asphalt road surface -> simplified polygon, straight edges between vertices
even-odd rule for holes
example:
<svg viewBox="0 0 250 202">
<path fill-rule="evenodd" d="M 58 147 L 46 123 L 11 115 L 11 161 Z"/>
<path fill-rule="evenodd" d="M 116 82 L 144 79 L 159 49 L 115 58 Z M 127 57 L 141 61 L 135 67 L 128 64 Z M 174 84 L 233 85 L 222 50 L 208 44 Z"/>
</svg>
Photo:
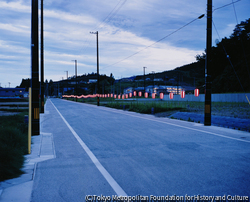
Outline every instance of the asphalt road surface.
<svg viewBox="0 0 250 202">
<path fill-rule="evenodd" d="M 91 201 L 91 195 L 118 196 L 134 196 L 138 195 L 145 196 L 173 196 L 192 196 L 196 195 L 207 196 L 250 196 L 250 134 L 246 132 L 212 126 L 205 126 L 201 124 L 163 118 L 158 118 L 151 115 L 145 115 L 136 113 L 56 99 L 49 99 L 46 104 L 46 114 L 41 126 L 41 131 L 45 133 L 52 133 L 54 142 L 56 158 L 51 160 L 38 163 L 35 174 L 31 201 L 37 202 L 42 201 L 84 201 L 87 195 Z"/>
</svg>

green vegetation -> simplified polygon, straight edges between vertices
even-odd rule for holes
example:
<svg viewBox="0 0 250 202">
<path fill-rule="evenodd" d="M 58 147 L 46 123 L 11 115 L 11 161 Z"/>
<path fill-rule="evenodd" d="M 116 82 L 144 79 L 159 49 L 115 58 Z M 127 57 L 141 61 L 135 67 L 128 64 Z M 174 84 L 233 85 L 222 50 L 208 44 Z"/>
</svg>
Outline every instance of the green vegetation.
<svg viewBox="0 0 250 202">
<path fill-rule="evenodd" d="M 144 100 L 138 99 L 133 101 L 124 99 L 125 100 L 116 100 L 112 98 L 100 98 L 100 105 L 103 106 L 119 109 L 121 109 L 143 113 L 152 114 L 152 107 L 154 107 L 154 113 L 157 113 L 171 111 L 183 111 L 204 114 L 204 102 L 177 101 L 153 101 L 142 99 Z M 212 102 L 212 107 L 211 111 L 212 115 L 225 116 L 237 118 L 250 119 L 250 108 L 248 103 L 236 103 L 216 102 Z M 84 98 L 76 100 L 80 102 L 90 104 L 97 104 L 97 98 L 92 98 L 82 99 Z M 76 101 L 73 98 L 68 98 L 67 100 Z M 170 114 L 167 115 L 170 116 Z"/>
<path fill-rule="evenodd" d="M 12 98 L 14 99 L 11 99 L 7 98 L 9 99 L 0 99 L 0 102 L 16 102 L 18 105 L 18 102 L 28 102 L 28 98 L 16 99 Z"/>
<path fill-rule="evenodd" d="M 21 171 L 24 161 L 24 155 L 27 154 L 27 143 L 28 125 L 24 123 L 24 117 L 27 113 L 28 112 L 22 113 L 17 115 L 9 116 L 0 116 L 0 181 L 13 178 L 20 176 L 23 172 Z"/>
<path fill-rule="evenodd" d="M 0 111 L 13 112 L 27 112 L 28 110 L 29 109 L 17 108 L 4 108 L 0 109 Z"/>
<path fill-rule="evenodd" d="M 122 102 L 117 101 L 113 102 L 110 102 L 104 105 L 107 107 L 115 108 L 118 109 L 122 109 L 135 112 L 147 114 L 163 112 L 177 110 L 184 110 L 184 107 L 180 106 L 179 107 L 176 103 L 170 102 L 163 102 L 165 103 L 157 102 Z"/>
</svg>

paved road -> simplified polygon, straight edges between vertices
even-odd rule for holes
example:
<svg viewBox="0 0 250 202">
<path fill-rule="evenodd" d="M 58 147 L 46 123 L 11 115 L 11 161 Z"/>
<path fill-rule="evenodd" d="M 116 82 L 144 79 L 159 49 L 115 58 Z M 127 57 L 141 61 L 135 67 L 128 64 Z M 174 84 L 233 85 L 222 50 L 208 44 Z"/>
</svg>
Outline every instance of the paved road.
<svg viewBox="0 0 250 202">
<path fill-rule="evenodd" d="M 156 195 L 160 196 L 173 195 L 181 196 L 190 195 L 222 196 L 227 195 L 250 195 L 250 133 L 212 126 L 206 127 L 201 124 L 163 118 L 129 112 L 67 101 L 58 99 L 51 99 L 46 102 L 46 113 L 41 126 L 42 133 L 52 133 L 56 157 L 57 158 L 39 163 L 37 165 L 31 200 L 35 202 L 44 201 L 85 201 L 85 195 L 101 195 L 110 196 L 114 195 L 143 196 Z"/>
</svg>

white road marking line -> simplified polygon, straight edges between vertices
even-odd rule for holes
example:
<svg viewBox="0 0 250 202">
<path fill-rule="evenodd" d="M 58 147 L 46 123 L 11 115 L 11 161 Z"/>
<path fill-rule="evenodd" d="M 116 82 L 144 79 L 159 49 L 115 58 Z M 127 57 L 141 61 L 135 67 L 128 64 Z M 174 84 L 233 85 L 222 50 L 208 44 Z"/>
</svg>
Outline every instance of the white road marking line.
<svg viewBox="0 0 250 202">
<path fill-rule="evenodd" d="M 246 140 L 239 139 L 223 135 L 207 131 L 202 130 L 200 129 L 192 128 L 188 127 L 175 124 L 162 121 L 153 119 L 152 118 L 142 117 L 141 117 L 134 115 L 126 113 L 122 113 L 129 116 L 140 118 L 143 119 L 157 122 L 166 124 L 179 127 L 186 129 L 187 129 L 200 132 L 209 134 L 221 137 L 230 139 L 239 141 L 244 142 L 250 143 L 250 141 Z M 117 113 L 119 113 L 118 111 Z"/>
<path fill-rule="evenodd" d="M 145 117 L 137 116 L 132 114 L 121 112 L 118 110 L 117 110 L 110 108 L 107 109 L 100 107 L 89 105 L 92 107 L 98 108 L 106 111 L 111 111 L 117 113 L 123 114 L 125 115 L 134 117 L 143 119 L 157 122 L 170 125 L 183 128 L 199 132 L 210 134 L 212 135 L 221 137 L 234 140 L 243 142 L 250 143 L 250 141 L 236 138 L 231 137 L 215 133 L 207 131 L 202 130 L 200 129 L 192 128 L 188 127 L 175 124 L 171 123 L 164 122 L 164 121 L 157 120 L 150 118 L 152 119 Z M 79 103 L 77 104 L 81 104 L 83 103 Z"/>
<path fill-rule="evenodd" d="M 108 172 L 102 165 L 99 161 L 87 146 L 78 135 L 65 119 L 56 107 L 52 102 L 50 99 L 51 104 L 54 106 L 54 107 L 63 120 L 74 136 L 85 151 L 88 155 L 97 168 L 101 173 L 103 176 L 107 181 L 119 197 L 120 196 L 127 196 L 127 194 L 125 192 L 113 178 Z"/>
</svg>

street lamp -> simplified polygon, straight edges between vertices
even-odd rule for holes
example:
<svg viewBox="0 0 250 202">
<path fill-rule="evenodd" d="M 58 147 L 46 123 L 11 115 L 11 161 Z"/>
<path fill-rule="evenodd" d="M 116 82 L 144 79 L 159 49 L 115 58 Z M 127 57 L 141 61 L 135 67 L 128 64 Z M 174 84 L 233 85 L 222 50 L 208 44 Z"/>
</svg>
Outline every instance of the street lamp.
<svg viewBox="0 0 250 202">
<path fill-rule="evenodd" d="M 99 55 L 98 40 L 98 31 L 94 32 L 90 32 L 90 34 L 96 34 L 97 38 L 97 95 L 98 93 L 97 100 L 97 106 L 99 106 L 100 99 L 99 98 Z"/>
<path fill-rule="evenodd" d="M 73 60 L 71 61 L 75 61 L 75 78 L 76 76 L 75 80 L 76 80 L 75 92 L 74 92 L 77 97 L 77 60 Z M 76 100 L 77 102 L 77 98 L 76 96 Z"/>
</svg>

